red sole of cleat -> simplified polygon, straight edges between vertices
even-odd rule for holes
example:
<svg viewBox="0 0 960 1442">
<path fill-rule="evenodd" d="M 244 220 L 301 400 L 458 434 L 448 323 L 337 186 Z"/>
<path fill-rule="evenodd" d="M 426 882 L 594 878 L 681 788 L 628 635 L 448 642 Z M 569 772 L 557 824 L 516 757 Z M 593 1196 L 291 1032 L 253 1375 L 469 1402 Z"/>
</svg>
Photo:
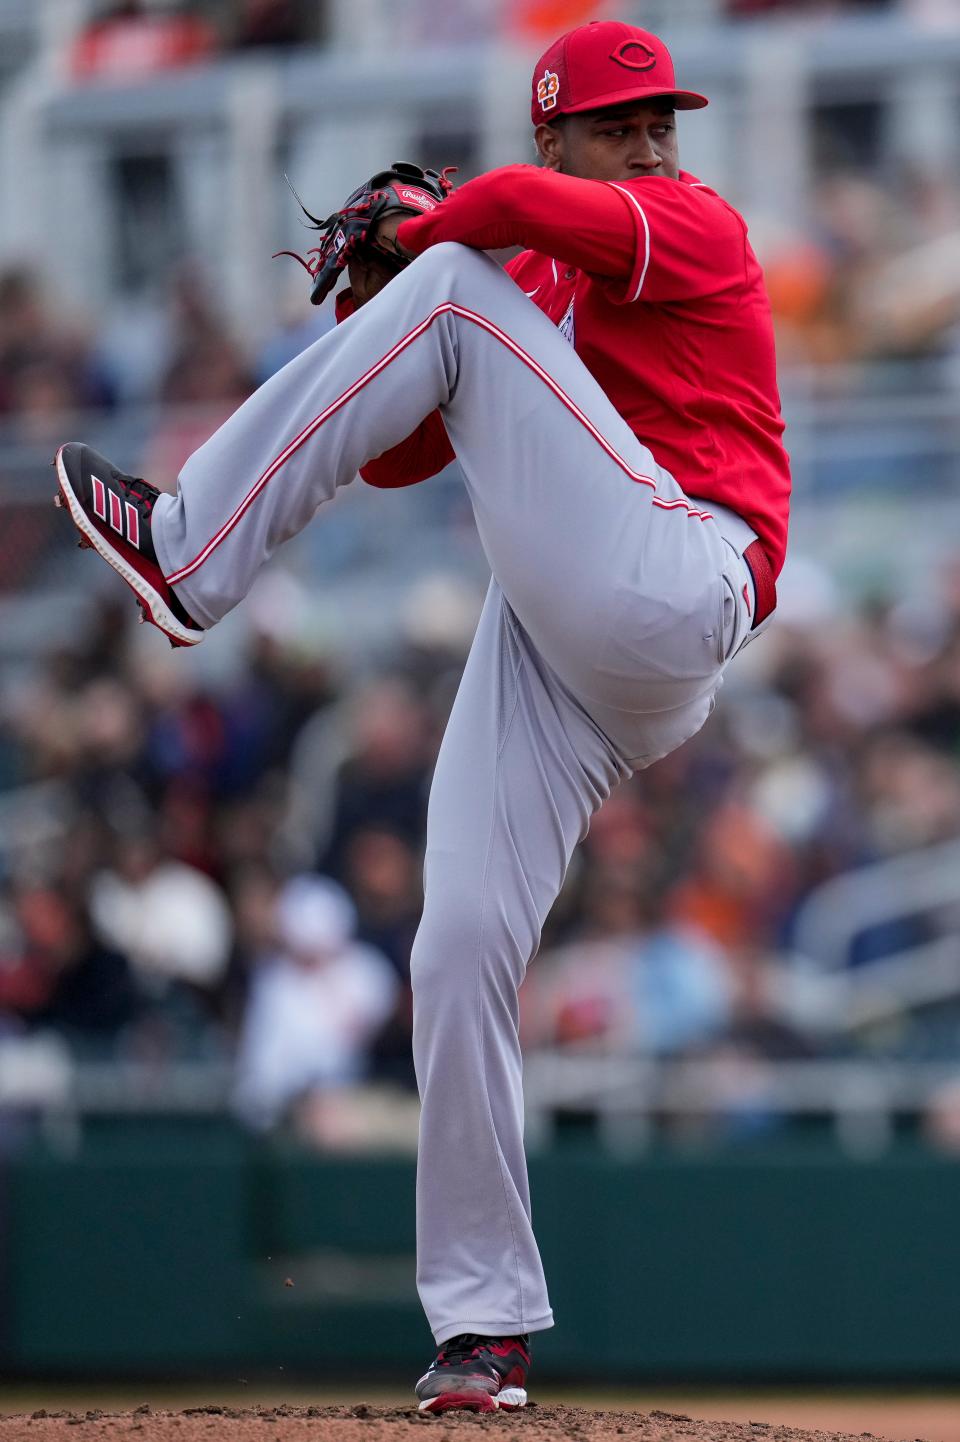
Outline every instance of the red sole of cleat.
<svg viewBox="0 0 960 1442">
<path fill-rule="evenodd" d="M 418 1410 L 422 1412 L 439 1413 L 456 1410 L 484 1413 L 496 1412 L 500 1409 L 496 1398 L 488 1394 L 474 1391 L 445 1393 L 421 1403 Z"/>
</svg>

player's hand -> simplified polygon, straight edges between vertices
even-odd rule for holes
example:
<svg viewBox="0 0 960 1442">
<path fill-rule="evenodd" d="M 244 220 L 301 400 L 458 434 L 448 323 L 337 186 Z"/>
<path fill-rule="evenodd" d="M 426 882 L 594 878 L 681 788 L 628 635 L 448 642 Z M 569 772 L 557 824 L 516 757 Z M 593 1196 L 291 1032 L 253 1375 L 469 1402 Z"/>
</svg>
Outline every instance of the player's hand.
<svg viewBox="0 0 960 1442">
<path fill-rule="evenodd" d="M 348 262 L 348 273 L 350 285 L 356 306 L 360 307 L 375 296 L 393 278 L 395 271 L 369 254 L 353 255 Z"/>
<path fill-rule="evenodd" d="M 384 217 L 378 222 L 373 235 L 373 243 L 408 261 L 412 257 L 412 253 L 408 251 L 398 243 L 397 234 L 400 225 L 417 212 L 401 213 L 395 212 Z"/>
<path fill-rule="evenodd" d="M 362 251 L 353 255 L 348 262 L 348 273 L 352 292 L 357 306 L 363 305 L 381 290 L 398 271 L 387 261 L 381 262 L 367 245 Z M 399 225 L 410 216 L 406 214 L 393 214 L 385 217 L 378 223 L 373 235 L 373 245 L 408 259 L 410 254 L 399 246 L 396 237 Z"/>
</svg>

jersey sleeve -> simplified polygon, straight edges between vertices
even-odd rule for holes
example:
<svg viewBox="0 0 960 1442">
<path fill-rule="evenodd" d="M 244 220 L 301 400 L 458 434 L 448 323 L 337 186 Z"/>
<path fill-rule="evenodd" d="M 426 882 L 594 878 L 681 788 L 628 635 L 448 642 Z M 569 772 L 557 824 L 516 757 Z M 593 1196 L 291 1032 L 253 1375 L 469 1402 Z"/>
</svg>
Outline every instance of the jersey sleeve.
<svg viewBox="0 0 960 1442">
<path fill-rule="evenodd" d="M 583 179 L 528 165 L 502 167 L 465 184 L 432 212 L 403 222 L 398 229 L 399 244 L 415 254 L 446 240 L 486 249 L 519 245 L 555 258 L 598 279 L 614 303 L 685 301 L 713 294 L 743 283 L 746 276 L 746 227 L 737 212 L 706 187 L 683 180 L 654 177 L 612 182 Z"/>
<path fill-rule="evenodd" d="M 455 459 L 455 453 L 447 435 L 439 409 L 428 415 L 411 434 L 378 457 L 371 459 L 360 470 L 360 476 L 368 484 L 383 489 L 400 488 L 416 484 L 438 473 Z M 351 292 L 348 288 L 337 295 L 335 305 L 336 320 L 338 324 L 350 317 L 357 309 Z"/>
<path fill-rule="evenodd" d="M 459 188 L 432 212 L 403 221 L 396 236 L 401 246 L 416 255 L 444 241 L 453 241 L 488 250 L 520 245 L 597 276 L 629 280 L 636 258 L 636 228 L 623 199 L 602 182 L 564 175 L 531 165 L 511 165 L 487 173 Z"/>
<path fill-rule="evenodd" d="M 702 186 L 660 176 L 628 181 L 607 182 L 605 188 L 619 196 L 630 217 L 634 232 L 634 261 L 625 284 L 606 284 L 607 297 L 617 303 L 647 302 L 652 304 L 687 301 L 708 296 L 744 284 L 747 272 L 746 226 L 738 213 L 723 200 Z"/>
</svg>

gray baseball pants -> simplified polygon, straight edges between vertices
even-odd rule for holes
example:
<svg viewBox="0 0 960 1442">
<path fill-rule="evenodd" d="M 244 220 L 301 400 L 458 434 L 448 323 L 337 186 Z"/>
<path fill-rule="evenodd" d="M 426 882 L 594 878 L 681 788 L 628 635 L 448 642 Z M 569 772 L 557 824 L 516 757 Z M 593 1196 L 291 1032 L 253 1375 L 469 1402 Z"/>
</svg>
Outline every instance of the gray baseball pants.
<svg viewBox="0 0 960 1442">
<path fill-rule="evenodd" d="M 242 599 L 265 560 L 366 464 L 408 434 L 438 405 L 459 459 L 493 578 L 439 755 L 429 805 L 423 917 L 413 952 L 414 1056 L 422 1103 L 417 1192 L 418 1287 L 437 1343 L 461 1332 L 516 1334 L 548 1328 L 553 1320 L 532 1225 L 524 1150 L 518 991 L 571 856 L 592 815 L 619 779 L 667 754 L 700 729 L 710 711 L 725 663 L 749 636 L 752 581 L 741 554 L 754 535 L 736 518 L 690 501 L 631 432 L 561 334 L 487 255 L 444 243 L 420 257 L 371 302 L 268 380 L 185 465 L 176 496 L 157 501 L 152 532 L 163 571 L 192 617 L 210 627 Z"/>
</svg>

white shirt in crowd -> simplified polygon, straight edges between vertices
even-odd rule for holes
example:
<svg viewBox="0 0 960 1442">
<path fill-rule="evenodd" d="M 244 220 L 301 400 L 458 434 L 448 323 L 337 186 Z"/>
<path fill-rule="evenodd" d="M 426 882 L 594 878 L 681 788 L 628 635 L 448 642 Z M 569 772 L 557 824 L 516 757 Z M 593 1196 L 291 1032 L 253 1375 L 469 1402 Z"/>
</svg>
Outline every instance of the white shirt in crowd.
<svg viewBox="0 0 960 1442">
<path fill-rule="evenodd" d="M 278 926 L 285 949 L 263 965 L 253 979 L 239 1047 L 235 1101 L 238 1111 L 252 1124 L 267 1127 L 279 1120 L 289 1105 L 307 1092 L 352 1083 L 364 1074 L 371 1041 L 394 1010 L 400 985 L 395 969 L 379 950 L 351 939 L 355 921 L 352 905 L 342 890 L 324 878 L 302 877 L 287 884 L 278 907 Z"/>
</svg>

